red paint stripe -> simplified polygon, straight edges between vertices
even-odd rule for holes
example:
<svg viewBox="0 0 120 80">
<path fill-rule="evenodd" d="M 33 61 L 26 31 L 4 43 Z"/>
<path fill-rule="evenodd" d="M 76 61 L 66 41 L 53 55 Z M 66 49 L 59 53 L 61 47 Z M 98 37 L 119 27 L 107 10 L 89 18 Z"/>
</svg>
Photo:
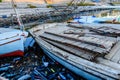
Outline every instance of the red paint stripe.
<svg viewBox="0 0 120 80">
<path fill-rule="evenodd" d="M 0 55 L 0 58 L 6 57 L 17 56 L 24 56 L 24 52 L 20 50 L 18 50 L 13 52 L 7 53 Z"/>
<path fill-rule="evenodd" d="M 14 40 L 1 44 L 0 45 L 0 46 L 11 43 L 22 39 L 19 39 L 21 38 Z"/>
</svg>

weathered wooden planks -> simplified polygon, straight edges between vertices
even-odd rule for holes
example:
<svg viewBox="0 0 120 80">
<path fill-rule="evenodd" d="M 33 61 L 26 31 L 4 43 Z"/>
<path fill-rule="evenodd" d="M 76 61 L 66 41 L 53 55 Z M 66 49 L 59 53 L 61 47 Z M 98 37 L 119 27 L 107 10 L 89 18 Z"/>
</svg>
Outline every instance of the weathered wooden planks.
<svg viewBox="0 0 120 80">
<path fill-rule="evenodd" d="M 90 41 L 86 41 L 88 40 L 81 39 L 74 37 L 68 35 L 68 36 L 63 35 L 50 32 L 45 32 L 45 33 L 57 36 L 69 39 L 79 41 L 83 43 L 85 43 L 99 47 L 105 48 L 106 47 L 102 44 L 97 43 Z M 88 38 L 89 40 L 89 37 Z"/>
<path fill-rule="evenodd" d="M 70 63 L 74 65 L 75 66 L 79 67 L 81 69 L 87 71 L 85 72 L 89 72 L 102 78 L 106 79 L 110 80 L 108 79 L 112 80 L 112 78 L 117 79 L 119 79 L 119 74 L 120 72 L 118 70 L 114 69 L 111 67 L 99 64 L 91 62 L 88 61 L 78 57 L 71 54 L 69 54 L 69 53 L 64 51 L 59 48 L 56 47 L 52 45 L 48 46 L 48 43 L 46 46 L 43 42 L 44 45 L 52 51 L 53 51 L 53 54 L 59 57 L 60 58 L 61 58 Z M 65 57 L 66 55 L 67 57 L 68 58 Z"/>
<path fill-rule="evenodd" d="M 71 40 L 71 41 L 76 41 L 82 43 L 80 45 L 75 45 L 81 47 L 82 48 L 88 49 L 88 50 L 93 51 L 94 50 L 94 51 L 97 51 L 98 53 L 105 53 L 106 50 L 107 50 L 101 47 L 99 47 L 99 45 L 97 46 L 93 44 L 88 42 L 84 42 L 80 40 L 75 38 L 69 37 L 68 36 L 67 37 L 62 35 L 54 34 L 54 33 L 51 33 L 49 32 L 46 34 L 46 32 L 45 33 L 47 36 L 45 36 L 53 39 L 53 36 L 54 36 L 54 39 L 56 39 L 60 41 L 62 41 L 62 40 L 59 40 L 60 39 L 63 38 L 64 40 Z M 89 46 L 91 47 L 91 46 L 95 46 L 95 48 L 91 49 L 89 48 Z M 100 48 L 100 50 L 98 51 L 93 49 L 97 49 L 97 48 Z M 45 37 L 44 35 L 41 35 L 41 36 Z M 87 44 L 88 45 L 87 47 L 85 46 Z M 70 43 L 70 44 L 74 44 L 74 43 Z M 102 50 L 101 52 L 100 50 Z M 50 34 L 49 33 L 50 33 Z M 48 34 L 48 35 L 47 34 Z M 58 39 L 59 38 L 59 39 Z M 100 52 L 99 51 L 100 51 Z"/>
<path fill-rule="evenodd" d="M 62 29 L 64 28 L 63 26 L 59 26 L 59 28 L 56 27 L 56 28 L 52 30 L 50 29 L 46 30 L 41 33 L 41 30 L 40 33 L 37 33 L 37 39 L 36 39 L 40 46 L 46 46 L 43 48 L 45 48 L 52 52 L 51 54 L 53 54 L 59 58 L 63 59 L 66 62 L 70 63 L 70 64 L 83 70 L 86 72 L 90 73 L 90 74 L 98 76 L 104 79 L 109 79 L 107 80 L 116 79 L 120 79 L 120 75 L 119 77 L 120 71 L 120 56 L 119 58 L 120 52 L 119 54 L 120 48 L 119 46 L 120 44 L 116 43 L 119 40 L 114 40 L 117 38 L 109 36 L 111 37 L 95 34 L 95 35 L 90 33 L 89 35 L 86 35 L 86 32 L 84 35 L 80 35 L 80 37 L 79 36 L 80 33 L 78 28 L 72 28 L 73 29 L 74 29 L 72 33 L 64 33 L 64 31 L 66 31 L 71 28 L 70 28 Z M 99 43 L 103 45 L 103 44 L 109 46 L 107 45 L 111 46 L 112 49 L 106 50 L 106 48 L 103 48 L 98 45 L 92 44 L 93 42 L 98 44 Z M 97 62 L 94 62 L 90 61 L 92 58 L 96 58 Z M 85 41 L 82 41 L 78 39 L 82 36 L 87 38 L 86 39 L 84 38 L 81 39 Z M 102 30 L 106 30 L 106 32 L 107 32 L 111 31 L 106 29 L 100 29 Z M 104 53 L 109 53 L 109 54 L 106 55 L 104 59 Z M 97 53 L 99 57 L 94 57 Z M 111 45 L 111 40 L 114 43 Z M 99 40 L 97 38 L 99 38 L 103 40 Z M 52 33 L 47 33 L 47 32 L 51 32 Z M 91 38 L 88 38 L 86 37 L 91 37 Z M 109 50 L 111 50 L 110 53 L 109 52 Z M 110 32 L 113 33 L 114 31 Z M 94 38 L 93 39 L 92 37 L 96 37 Z M 114 45 L 115 42 L 116 45 Z M 102 52 L 103 56 L 101 54 Z M 53 33 L 55 34 L 50 34 Z M 60 30 L 57 30 L 58 29 Z M 76 31 L 77 30 L 79 31 Z M 93 54 L 93 57 L 92 56 Z"/>
<path fill-rule="evenodd" d="M 93 61 L 96 57 L 98 54 L 92 53 L 87 53 L 86 51 L 82 50 L 81 50 L 78 48 L 68 45 L 58 42 L 52 41 L 45 39 L 44 40 L 53 45 L 59 48 L 72 54 L 76 55 L 85 59 Z"/>
<path fill-rule="evenodd" d="M 47 34 L 44 33 L 44 35 L 40 35 L 40 37 L 42 37 L 46 39 L 59 42 L 70 45 L 76 47 L 80 48 L 81 49 L 85 50 L 89 52 L 99 53 L 100 54 L 104 54 L 106 51 L 104 48 L 97 47 L 96 46 L 84 43 L 81 42 L 78 44 L 73 43 L 72 41 L 76 41 L 74 40 L 72 40 L 61 37 Z M 97 48 L 98 48 L 100 49 L 98 50 Z M 61 41 L 61 39 L 62 39 L 62 40 Z M 70 42 L 70 41 L 71 41 L 72 42 Z M 79 42 L 79 41 L 78 40 L 78 42 Z M 92 49 L 91 50 L 91 48 L 92 48 Z"/>
</svg>

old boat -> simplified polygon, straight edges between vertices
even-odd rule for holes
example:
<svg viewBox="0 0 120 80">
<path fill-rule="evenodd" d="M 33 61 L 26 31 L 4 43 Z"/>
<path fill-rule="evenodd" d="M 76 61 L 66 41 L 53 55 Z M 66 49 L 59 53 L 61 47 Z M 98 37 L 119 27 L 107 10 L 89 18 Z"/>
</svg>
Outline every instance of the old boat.
<svg viewBox="0 0 120 80">
<path fill-rule="evenodd" d="M 26 36 L 27 38 L 28 33 L 27 32 L 15 29 L 5 28 L 0 28 L 0 57 L 16 56 L 23 56 L 24 52 L 24 43 Z"/>
<path fill-rule="evenodd" d="M 35 27 L 29 30 L 29 31 L 35 39 L 36 41 L 43 50 L 48 56 L 62 64 L 64 66 L 72 71 L 77 74 L 87 79 L 92 80 L 103 80 L 101 79 L 111 80 L 120 79 L 120 43 L 119 39 L 120 35 L 120 30 L 115 28 L 107 27 L 100 27 L 96 28 L 88 27 L 74 26 L 63 24 L 64 23 L 60 24 L 56 23 L 57 24 L 46 24 Z"/>
<path fill-rule="evenodd" d="M 4 57 L 17 56 L 23 56 L 24 54 L 24 42 L 27 36 L 28 36 L 28 32 L 24 31 L 23 28 L 24 25 L 20 22 L 20 18 L 14 6 L 13 7 L 16 14 L 19 25 L 21 29 L 21 30 L 14 29 L 10 28 L 0 28 L 0 57 Z M 14 5 L 14 1 L 12 0 L 12 5 Z"/>
</svg>

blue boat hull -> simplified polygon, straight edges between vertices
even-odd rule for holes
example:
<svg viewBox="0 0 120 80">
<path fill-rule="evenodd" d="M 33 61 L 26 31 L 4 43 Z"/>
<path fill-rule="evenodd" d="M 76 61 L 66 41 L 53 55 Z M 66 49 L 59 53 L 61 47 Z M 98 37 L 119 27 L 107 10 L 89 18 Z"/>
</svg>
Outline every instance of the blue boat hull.
<svg viewBox="0 0 120 80">
<path fill-rule="evenodd" d="M 43 46 L 41 46 L 42 49 L 46 55 L 55 60 L 61 64 L 68 69 L 72 71 L 78 75 L 79 75 L 88 80 L 102 80 L 102 79 L 98 77 L 84 71 L 79 68 L 78 68 L 75 66 L 71 64 L 60 58 L 55 55 L 50 51 L 48 50 Z"/>
</svg>

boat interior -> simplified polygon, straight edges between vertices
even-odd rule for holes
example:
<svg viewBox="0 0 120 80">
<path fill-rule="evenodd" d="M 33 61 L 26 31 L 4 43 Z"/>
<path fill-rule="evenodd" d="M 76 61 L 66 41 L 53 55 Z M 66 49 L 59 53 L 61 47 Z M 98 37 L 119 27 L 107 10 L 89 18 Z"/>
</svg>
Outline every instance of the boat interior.
<svg viewBox="0 0 120 80">
<path fill-rule="evenodd" d="M 99 74 L 101 77 L 104 74 L 108 76 L 112 76 L 114 78 L 120 78 L 119 73 L 120 75 L 120 40 L 120 30 L 118 29 L 104 26 L 97 28 L 88 27 L 80 26 L 76 26 L 63 24 L 59 24 L 55 23 L 57 24 L 52 24 L 52 26 L 48 26 L 49 24 L 38 26 L 40 27 L 35 27 L 30 30 L 30 32 L 38 41 L 38 43 L 45 45 L 47 48 L 48 49 L 52 51 L 57 55 L 63 59 L 76 66 L 80 68 L 80 65 L 86 67 L 85 71 L 90 72 L 92 72 L 91 69 L 95 72 L 92 73 L 97 76 L 96 71 L 100 73 Z M 42 41 L 39 41 L 40 40 Z"/>
</svg>

